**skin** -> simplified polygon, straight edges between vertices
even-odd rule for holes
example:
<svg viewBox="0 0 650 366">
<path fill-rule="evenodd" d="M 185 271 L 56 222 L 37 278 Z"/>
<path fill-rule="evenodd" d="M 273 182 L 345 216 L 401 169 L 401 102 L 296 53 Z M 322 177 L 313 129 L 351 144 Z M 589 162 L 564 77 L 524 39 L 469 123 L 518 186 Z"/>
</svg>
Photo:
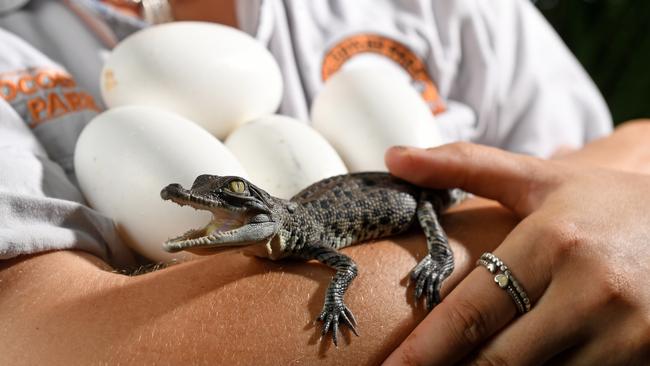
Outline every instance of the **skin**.
<svg viewBox="0 0 650 366">
<path fill-rule="evenodd" d="M 321 309 L 324 293 L 333 271 L 319 264 L 287 261 L 276 262 L 246 257 L 238 253 L 222 253 L 136 277 L 128 277 L 108 272 L 106 264 L 89 254 L 67 251 L 49 253 L 3 262 L 0 272 L 0 355 L 0 364 L 277 364 L 379 364 L 425 316 L 424 305 L 413 306 L 413 289 L 407 281 L 409 271 L 426 253 L 426 242 L 418 231 L 397 238 L 343 249 L 359 264 L 359 275 L 348 291 L 345 302 L 356 313 L 361 337 L 354 337 L 348 329 L 343 329 L 339 347 L 335 349 L 329 337 L 320 342 L 320 325 L 314 322 Z M 490 202 L 477 200 L 466 204 L 445 217 L 444 223 L 457 240 L 453 242 L 458 264 L 456 274 L 447 283 L 447 287 L 456 282 L 472 268 L 471 259 L 501 239 L 515 222 L 509 213 Z M 480 217 L 482 223 L 469 233 L 463 228 Z M 461 241 L 472 245 L 462 247 Z"/>
<path fill-rule="evenodd" d="M 171 8 L 172 16 L 175 21 L 200 21 L 213 22 L 237 28 L 238 24 L 236 12 L 236 5 L 234 0 L 169 0 L 169 4 Z M 102 0 L 125 13 L 134 16 L 138 16 L 141 11 L 140 7 L 137 3 L 126 0 Z"/>
<path fill-rule="evenodd" d="M 317 263 L 275 262 L 246 257 L 236 253 L 222 253 L 136 277 L 129 277 L 113 273 L 107 265 L 97 258 L 81 252 L 65 251 L 22 257 L 0 263 L 0 364 L 298 364 L 378 364 L 388 356 L 425 316 L 422 305 L 416 308 L 412 302 L 413 290 L 407 283 L 408 272 L 426 252 L 425 240 L 417 230 L 408 235 L 344 249 L 359 265 L 359 275 L 349 290 L 346 301 L 358 317 L 360 337 L 355 337 L 345 330 L 339 348 L 335 349 L 330 341 L 319 342 L 319 327 L 313 323 L 320 309 L 325 289 L 333 272 Z M 443 217 L 443 224 L 451 237 L 457 265 L 455 271 L 443 287 L 443 297 L 474 268 L 474 262 L 482 252 L 494 249 L 518 222 L 517 217 L 493 202 L 476 198 L 456 207 Z M 620 152 L 619 143 L 626 142 L 627 153 L 617 157 L 612 150 L 600 164 L 650 172 L 649 166 L 618 165 L 619 161 L 639 152 L 632 145 L 644 146 L 650 134 L 650 124 L 639 123 L 620 130 L 603 143 L 597 142 L 572 157 L 582 164 L 597 164 L 589 156 L 597 156 L 609 147 Z M 491 290 L 489 276 L 477 271 L 473 276 L 482 275 L 477 287 Z M 500 291 L 489 291 L 502 299 L 496 303 L 512 306 Z M 522 281 L 527 280 L 521 266 L 515 268 Z M 504 313 L 514 315 L 514 308 L 507 308 Z M 447 328 L 436 337 L 450 332 Z"/>
<path fill-rule="evenodd" d="M 214 22 L 237 28 L 238 24 L 236 13 L 236 5 L 234 0 L 169 0 L 174 20 L 179 21 L 189 20 Z"/>
<path fill-rule="evenodd" d="M 386 361 L 385 365 L 449 365 L 459 361 L 479 365 L 535 365 L 547 363 L 569 365 L 644 365 L 650 358 L 650 288 L 645 280 L 650 269 L 650 216 L 647 209 L 650 205 L 647 151 L 639 148 L 641 139 L 648 136 L 648 123 L 627 125 L 614 139 L 597 142 L 580 153 L 572 153 L 554 161 L 545 161 L 470 144 L 455 144 L 428 150 L 407 148 L 393 149 L 387 153 L 387 165 L 394 174 L 418 184 L 438 188 L 457 186 L 479 195 L 497 200 L 510 209 L 522 220 L 493 252 L 504 261 L 527 291 L 534 305 L 531 312 L 518 317 L 512 299 L 493 282 L 492 275 L 482 267 L 477 267 L 428 315 Z M 598 159 L 617 170 L 596 167 Z M 620 145 L 637 140 L 634 145 Z"/>
</svg>

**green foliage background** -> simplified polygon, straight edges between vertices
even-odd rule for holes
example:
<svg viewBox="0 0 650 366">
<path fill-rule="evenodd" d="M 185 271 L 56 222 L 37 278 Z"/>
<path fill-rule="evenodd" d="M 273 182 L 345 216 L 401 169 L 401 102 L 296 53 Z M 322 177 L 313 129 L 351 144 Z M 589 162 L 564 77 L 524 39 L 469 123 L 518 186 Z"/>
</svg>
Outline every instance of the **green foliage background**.
<svg viewBox="0 0 650 366">
<path fill-rule="evenodd" d="M 607 101 L 616 123 L 636 118 L 650 117 L 650 0 L 537 0 L 536 4 L 580 61 L 595 81 Z"/>
</svg>

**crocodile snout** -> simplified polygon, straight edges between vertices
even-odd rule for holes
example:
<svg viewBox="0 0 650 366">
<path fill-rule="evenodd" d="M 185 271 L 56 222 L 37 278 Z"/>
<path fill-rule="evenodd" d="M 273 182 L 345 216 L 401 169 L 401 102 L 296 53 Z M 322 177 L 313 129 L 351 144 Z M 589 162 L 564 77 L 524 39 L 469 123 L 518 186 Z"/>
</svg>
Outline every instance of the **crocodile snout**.
<svg viewBox="0 0 650 366">
<path fill-rule="evenodd" d="M 166 187 L 162 189 L 160 195 L 163 200 L 168 200 L 172 198 L 173 197 L 177 197 L 179 193 L 184 190 L 180 184 L 171 184 Z"/>
</svg>

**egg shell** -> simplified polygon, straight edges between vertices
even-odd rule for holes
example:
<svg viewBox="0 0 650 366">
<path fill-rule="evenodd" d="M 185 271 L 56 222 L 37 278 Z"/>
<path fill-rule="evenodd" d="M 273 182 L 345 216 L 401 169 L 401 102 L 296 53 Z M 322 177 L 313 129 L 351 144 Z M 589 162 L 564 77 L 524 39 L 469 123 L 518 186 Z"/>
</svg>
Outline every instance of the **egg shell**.
<svg viewBox="0 0 650 366">
<path fill-rule="evenodd" d="M 384 160 L 385 151 L 392 145 L 406 145 L 420 147 L 430 147 L 440 145 L 443 141 L 437 128 L 435 118 L 430 109 L 418 93 L 402 75 L 390 68 L 366 68 L 341 69 L 328 80 L 313 102 L 311 112 L 312 126 L 328 140 L 340 155 L 350 171 L 386 171 Z"/>
<path fill-rule="evenodd" d="M 104 102 L 110 107 L 135 104 L 154 106 L 174 112 L 199 124 L 219 138 L 223 138 L 239 124 L 275 112 L 282 98 L 282 79 L 278 65 L 268 50 L 248 34 L 233 28 L 217 24 L 201 22 L 174 22 L 147 28 L 128 37 L 113 49 L 104 66 L 101 76 L 101 89 Z"/>
<path fill-rule="evenodd" d="M 126 106 L 109 110 L 95 117 L 81 133 L 76 146 L 74 162 L 77 177 L 80 187 L 91 206 L 114 220 L 121 237 L 137 252 L 154 261 L 167 261 L 191 256 L 183 253 L 169 254 L 162 249 L 162 243 L 169 238 L 178 236 L 192 229 L 204 227 L 210 220 L 212 214 L 185 206 L 181 207 L 170 201 L 163 201 L 160 196 L 161 189 L 171 183 L 178 183 L 188 188 L 199 174 L 236 175 L 245 176 L 243 168 L 220 141 L 192 122 L 175 114 L 150 107 L 136 106 Z"/>
<path fill-rule="evenodd" d="M 261 118 L 241 126 L 228 137 L 225 144 L 234 154 L 249 174 L 252 182 L 276 197 L 288 199 L 312 183 L 331 176 L 348 173 L 346 167 L 336 152 L 326 140 L 317 132 L 306 124 L 289 117 L 275 115 Z"/>
</svg>

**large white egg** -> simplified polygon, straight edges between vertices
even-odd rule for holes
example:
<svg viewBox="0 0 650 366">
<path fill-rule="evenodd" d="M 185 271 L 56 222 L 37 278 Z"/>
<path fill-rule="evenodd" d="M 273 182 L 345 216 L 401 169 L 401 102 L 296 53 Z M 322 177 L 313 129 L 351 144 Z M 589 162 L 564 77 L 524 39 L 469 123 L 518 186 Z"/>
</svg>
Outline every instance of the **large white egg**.
<svg viewBox="0 0 650 366">
<path fill-rule="evenodd" d="M 186 256 L 185 254 L 168 254 L 162 248 L 162 243 L 169 238 L 178 236 L 192 229 L 203 227 L 209 222 L 212 214 L 187 207 L 181 207 L 169 201 L 163 201 L 160 196 L 161 189 L 171 183 L 178 183 L 188 188 L 197 176 L 202 174 L 233 175 L 245 176 L 243 168 L 221 142 L 200 127 L 180 116 L 156 108 L 137 106 L 127 106 L 109 110 L 95 117 L 81 133 L 76 146 L 74 163 L 79 184 L 85 196 L 92 207 L 114 219 L 121 237 L 136 251 L 154 261 L 165 261 Z"/>
<path fill-rule="evenodd" d="M 395 145 L 407 145 L 419 147 L 439 146 L 442 142 L 433 114 L 423 99 L 402 75 L 390 68 L 352 68 L 341 70 L 328 80 L 312 104 L 311 116 L 314 128 L 328 140 L 341 156 L 350 171 L 385 171 L 384 154 L 389 147 Z"/>
<path fill-rule="evenodd" d="M 174 22 L 147 28 L 128 37 L 113 49 L 104 66 L 101 76 L 101 88 L 104 101 L 110 107 L 135 104 L 159 107 L 179 114 L 199 124 L 219 138 L 223 138 L 239 124 L 275 112 L 279 105 L 282 95 L 282 79 L 278 65 L 268 50 L 248 34 L 233 28 L 212 23 L 196 22 Z"/>
<path fill-rule="evenodd" d="M 288 117 L 275 115 L 261 118 L 241 126 L 228 137 L 225 143 L 237 158 L 249 174 L 251 181 L 276 197 L 288 199 L 310 184 L 328 177 L 346 173 L 347 169 L 338 154 L 320 134 L 306 124 Z"/>
</svg>

